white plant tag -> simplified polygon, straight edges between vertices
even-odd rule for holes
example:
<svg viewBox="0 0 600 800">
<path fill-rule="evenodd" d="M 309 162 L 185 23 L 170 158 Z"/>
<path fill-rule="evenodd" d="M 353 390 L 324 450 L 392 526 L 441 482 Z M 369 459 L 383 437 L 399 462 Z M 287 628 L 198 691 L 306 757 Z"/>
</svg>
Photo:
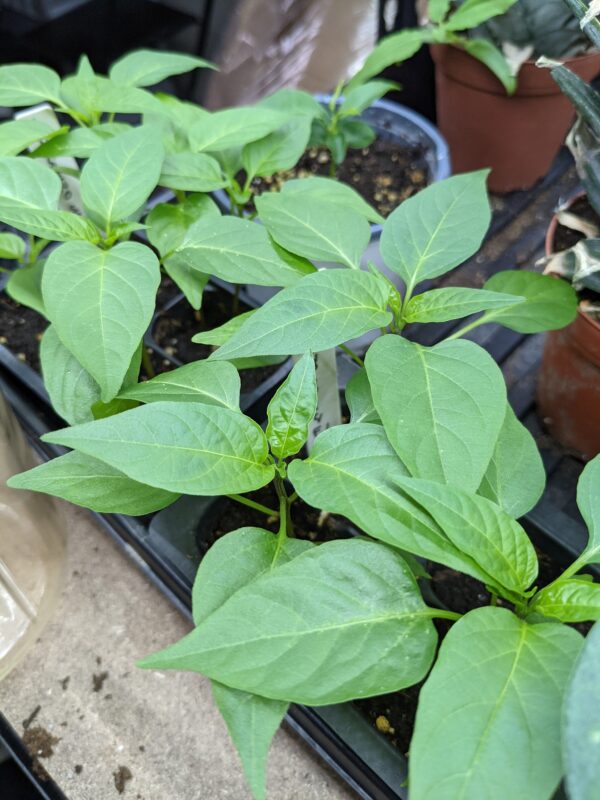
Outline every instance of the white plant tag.
<svg viewBox="0 0 600 800">
<path fill-rule="evenodd" d="M 336 349 L 335 348 L 320 352 L 315 355 L 317 394 L 318 392 L 318 402 L 316 414 L 309 428 L 307 448 L 310 453 L 313 443 L 318 434 L 327 429 L 341 424 L 342 420 L 337 370 Z"/>
<path fill-rule="evenodd" d="M 62 189 L 58 208 L 83 216 L 84 210 L 81 198 L 79 179 L 73 176 L 57 172 L 62 184 Z M 55 129 L 60 127 L 57 117 L 49 104 L 45 103 L 26 109 L 15 114 L 15 119 L 28 119 L 35 118 Z M 58 166 L 78 170 L 79 166 L 76 160 L 68 155 L 44 159 L 51 166 Z"/>
</svg>

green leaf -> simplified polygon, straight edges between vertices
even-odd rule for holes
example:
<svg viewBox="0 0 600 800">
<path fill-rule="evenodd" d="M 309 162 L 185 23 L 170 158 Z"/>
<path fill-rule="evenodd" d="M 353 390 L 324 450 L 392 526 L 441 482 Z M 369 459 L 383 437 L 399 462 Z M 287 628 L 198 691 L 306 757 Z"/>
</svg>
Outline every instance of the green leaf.
<svg viewBox="0 0 600 800">
<path fill-rule="evenodd" d="M 241 106 L 211 113 L 194 124 L 189 132 L 190 148 L 195 151 L 213 152 L 242 147 L 247 143 L 258 140 L 274 131 L 287 122 L 289 115 L 260 106 L 248 107 Z"/>
<path fill-rule="evenodd" d="M 570 800 L 598 800 L 600 783 L 600 678 L 598 667 L 600 660 L 600 624 L 596 624 L 587 635 L 583 649 L 572 674 L 564 697 L 562 751 L 566 775 L 566 785 Z"/>
<path fill-rule="evenodd" d="M 514 307 L 491 312 L 486 317 L 511 329 L 523 333 L 531 333 L 562 328 L 572 322 L 577 312 L 577 295 L 571 286 L 564 281 L 549 276 L 522 270 L 509 270 L 496 273 L 484 285 L 484 289 L 506 293 L 524 297 L 525 301 Z"/>
<path fill-rule="evenodd" d="M 58 176 L 47 164 L 25 157 L 11 157 L 7 156 L 0 158 L 0 203 L 11 201 L 16 205 L 34 209 L 53 210 L 57 208 L 61 192 L 61 182 Z"/>
<path fill-rule="evenodd" d="M 265 228 L 249 221 L 229 216 L 216 218 L 211 216 L 200 220 L 189 228 L 183 240 L 176 251 L 178 259 L 193 269 L 216 276 L 224 280 L 242 284 L 246 283 L 271 286 L 288 286 L 298 283 L 304 276 L 304 272 L 292 266 L 277 254 L 271 243 Z"/>
<path fill-rule="evenodd" d="M 211 276 L 190 268 L 186 261 L 177 254 L 176 254 L 164 260 L 163 263 L 164 270 L 183 293 L 191 307 L 197 311 L 201 308 L 205 288 Z"/>
<path fill-rule="evenodd" d="M 69 242 L 54 250 L 47 259 L 42 280 L 42 291 L 47 314 L 62 342 L 100 385 L 104 402 L 108 402 L 118 393 L 134 353 L 152 318 L 160 276 L 158 261 L 150 249 L 138 243 L 124 242 L 108 250 L 102 250 L 86 242 Z"/>
<path fill-rule="evenodd" d="M 197 402 L 239 410 L 240 379 L 237 370 L 229 363 L 197 361 L 160 375 L 152 379 L 128 388 L 120 393 L 119 397 L 149 403 L 162 401 Z"/>
<path fill-rule="evenodd" d="M 345 391 L 345 397 L 350 413 L 350 421 L 353 423 L 382 423 L 375 408 L 366 370 L 363 366 L 355 372 L 347 383 Z"/>
<path fill-rule="evenodd" d="M 361 148 L 368 147 L 376 138 L 376 132 L 369 124 L 360 119 L 344 117 L 340 120 L 338 128 L 340 134 L 349 148 Z"/>
<path fill-rule="evenodd" d="M 130 114 L 142 114 L 150 112 L 158 113 L 162 111 L 161 104 L 151 93 L 136 87 L 121 85 L 105 77 L 97 75 L 84 75 L 80 74 L 68 77 L 62 81 L 60 89 L 62 99 L 71 108 L 83 115 L 89 120 L 94 118 L 100 112 Z"/>
<path fill-rule="evenodd" d="M 245 145 L 241 154 L 242 164 L 244 169 L 249 177 L 260 176 L 270 176 L 279 171 L 290 169 L 296 164 L 306 149 L 310 133 L 310 117 L 301 116 L 291 120 L 279 129 L 258 140 Z"/>
<path fill-rule="evenodd" d="M 130 126 L 123 123 L 104 123 L 88 128 L 75 128 L 52 138 L 41 145 L 31 154 L 35 157 L 52 158 L 59 156 L 67 155 L 78 158 L 88 158 L 107 140 L 130 129 Z"/>
<path fill-rule="evenodd" d="M 366 354 L 366 367 L 374 402 L 390 442 L 412 475 L 448 483 L 473 492 L 477 490 L 488 467 L 506 412 L 506 390 L 502 374 L 495 362 L 482 348 L 469 341 L 446 341 L 428 349 L 397 336 L 387 335 L 376 340 Z"/>
<path fill-rule="evenodd" d="M 420 323 L 441 322 L 457 319 L 482 311 L 508 308 L 525 301 L 511 294 L 483 290 L 458 287 L 450 287 L 430 290 L 422 294 L 411 297 L 403 313 L 403 317 L 406 322 L 416 322 Z"/>
<path fill-rule="evenodd" d="M 388 291 L 377 278 L 365 272 L 336 269 L 328 269 L 306 276 L 295 286 L 283 289 L 256 311 L 232 337 L 210 358 L 227 360 L 233 358 L 261 355 L 299 355 L 309 351 L 316 352 L 329 349 L 372 330 L 389 324 L 392 315 L 386 310 Z"/>
<path fill-rule="evenodd" d="M 347 84 L 347 91 L 363 84 L 368 80 L 377 75 L 390 65 L 400 63 L 410 58 L 431 38 L 426 28 L 405 30 L 388 36 L 381 40 L 369 54 L 362 67 Z"/>
<path fill-rule="evenodd" d="M 25 242 L 22 237 L 12 233 L 0 233 L 0 258 L 21 261 L 23 260 L 25 253 Z"/>
<path fill-rule="evenodd" d="M 478 495 L 436 482 L 414 478 L 403 477 L 395 480 L 396 484 L 430 515 L 457 548 L 472 558 L 498 584 L 508 590 L 522 595 L 538 576 L 538 562 L 534 548 L 523 528 L 496 504 Z"/>
<path fill-rule="evenodd" d="M 493 17 L 497 16 L 506 12 L 514 5 L 517 0 L 465 0 L 450 16 L 445 25 L 446 30 L 457 31 L 471 29 Z"/>
<path fill-rule="evenodd" d="M 516 91 L 517 85 L 517 79 L 511 72 L 510 66 L 503 54 L 493 43 L 485 39 L 477 39 L 465 38 L 460 41 L 463 48 L 472 56 L 482 62 L 498 79 L 503 85 L 508 95 L 512 95 Z"/>
<path fill-rule="evenodd" d="M 478 491 L 479 494 L 498 504 L 506 513 L 515 518 L 522 516 L 534 507 L 543 493 L 546 478 L 543 463 L 535 441 L 525 426 L 520 423 L 511 407 L 507 403 L 506 414 L 491 459 Z"/>
<path fill-rule="evenodd" d="M 117 83 L 139 87 L 152 86 L 174 75 L 185 73 L 197 68 L 203 68 L 216 69 L 213 64 L 205 60 L 188 54 L 145 49 L 141 49 L 130 52 L 113 63 L 109 72 L 110 78 Z"/>
<path fill-rule="evenodd" d="M 6 292 L 12 299 L 21 304 L 33 309 L 43 316 L 46 315 L 41 288 L 41 283 L 45 259 L 38 259 L 33 265 L 17 269 L 11 273 L 6 285 Z"/>
<path fill-rule="evenodd" d="M 436 634 L 409 567 L 398 554 L 379 544 L 357 540 L 329 542 L 300 554 L 290 562 L 265 574 L 237 592 L 179 643 L 142 661 L 142 667 L 188 669 L 198 671 L 229 686 L 273 698 L 318 705 L 394 691 L 418 681 L 426 674 L 435 652 Z M 348 585 L 361 586 L 360 593 L 348 593 Z M 358 635 L 362 646 L 356 648 Z"/>
<path fill-rule="evenodd" d="M 409 774 L 411 800 L 483 800 L 506 800 L 511 797 L 531 800 L 549 800 L 562 775 L 560 748 L 560 707 L 570 674 L 582 645 L 582 637 L 574 630 L 555 624 L 529 625 L 505 609 L 487 607 L 471 611 L 452 627 L 442 643 L 437 661 L 421 692 L 410 751 Z"/>
<path fill-rule="evenodd" d="M 566 623 L 573 623 L 589 621 L 596 621 L 600 619 L 600 586 L 587 580 L 575 579 L 567 579 L 555 582 L 540 590 L 535 596 L 531 611 L 539 613 L 546 617 L 554 618 Z"/>
<path fill-rule="evenodd" d="M 439 23 L 443 21 L 450 8 L 451 0 L 429 0 L 427 8 L 427 15 L 430 21 L 434 23 Z"/>
<path fill-rule="evenodd" d="M 0 67 L 0 106 L 19 107 L 32 105 L 47 100 L 58 102 L 60 93 L 60 79 L 55 71 L 44 66 L 35 64 L 13 64 Z"/>
<path fill-rule="evenodd" d="M 261 99 L 257 104 L 261 107 L 284 113 L 290 116 L 305 116 L 311 119 L 323 115 L 323 108 L 313 95 L 308 92 L 302 90 L 287 88 L 283 88 Z"/>
<path fill-rule="evenodd" d="M 389 91 L 399 88 L 398 84 L 394 82 L 385 80 L 373 80 L 349 90 L 345 95 L 338 111 L 343 115 L 357 115 L 361 113 L 382 97 Z"/>
<path fill-rule="evenodd" d="M 269 403 L 267 410 L 268 423 L 266 433 L 273 455 L 280 459 L 284 459 L 297 453 L 306 442 L 310 425 L 316 412 L 317 404 L 317 390 L 315 366 L 313 356 L 307 353 L 296 363 Z"/>
<path fill-rule="evenodd" d="M 220 165 L 216 159 L 204 153 L 181 152 L 168 154 L 164 161 L 158 183 L 162 186 L 176 190 L 180 190 L 196 192 L 212 192 L 227 185 L 227 181 L 223 177 Z"/>
<path fill-rule="evenodd" d="M 0 124 L 0 156 L 15 156 L 32 145 L 57 132 L 47 124 L 35 118 L 29 118 L 27 119 L 13 120 Z"/>
<path fill-rule="evenodd" d="M 301 193 L 307 203 L 311 203 L 313 198 L 326 200 L 335 203 L 336 207 L 341 207 L 353 210 L 373 223 L 380 223 L 384 221 L 383 217 L 373 208 L 351 187 L 334 179 L 317 176 L 286 181 L 282 189 L 284 195 Z"/>
<path fill-rule="evenodd" d="M 213 218 L 220 215 L 220 211 L 212 199 L 205 194 L 193 194 L 187 196 L 182 203 L 169 203 L 156 205 L 148 214 L 145 221 L 148 227 L 147 233 L 150 243 L 158 250 L 162 257 L 170 255 L 182 242 L 189 228 L 201 218 Z"/>
<path fill-rule="evenodd" d="M 26 233 L 53 241 L 63 241 L 82 240 L 93 243 L 99 242 L 100 237 L 99 232 L 89 220 L 67 211 L 41 210 L 29 207 L 11 200 L 6 200 L 0 196 L 0 219 L 7 224 Z"/>
<path fill-rule="evenodd" d="M 406 476 L 408 472 L 390 445 L 381 426 L 372 424 L 352 424 L 333 427 L 319 434 L 312 447 L 309 459 L 292 461 L 288 471 L 289 477 L 299 495 L 312 506 L 347 517 L 360 528 L 373 537 L 402 550 L 450 566 L 487 583 L 489 577 L 471 558 L 457 549 L 428 514 L 395 487 L 394 483 Z"/>
<path fill-rule="evenodd" d="M 206 331 L 202 331 L 192 337 L 192 342 L 201 344 L 214 345 L 223 345 L 228 341 L 234 333 L 238 331 L 250 316 L 255 313 L 254 309 L 233 317 L 226 322 L 216 328 Z"/>
<path fill-rule="evenodd" d="M 267 193 L 256 198 L 255 203 L 260 219 L 274 239 L 282 246 L 289 250 L 314 260 L 339 263 L 352 268 L 359 268 L 361 257 L 370 241 L 370 228 L 367 219 L 352 209 L 340 206 L 334 202 L 313 196 L 308 203 L 304 196 L 289 193 Z"/>
<path fill-rule="evenodd" d="M 70 424 L 76 424 L 92 421 L 94 417 L 92 407 L 101 397 L 100 387 L 97 383 L 59 339 L 55 327 L 51 324 L 43 335 L 40 346 L 40 358 L 45 387 L 48 393 L 53 409 Z"/>
<path fill-rule="evenodd" d="M 600 563 L 600 454 L 586 465 L 579 479 L 577 489 L 577 504 L 587 526 L 589 534 L 589 541 L 581 557 L 587 563 Z"/>
<path fill-rule="evenodd" d="M 157 402 L 142 406 L 109 418 L 46 434 L 44 440 L 70 447 L 102 460 L 135 480 L 173 492 L 206 495 L 250 492 L 267 484 L 274 476 L 273 466 L 265 463 L 267 456 L 267 440 L 259 426 L 239 412 L 215 406 L 182 402 Z"/>
<path fill-rule="evenodd" d="M 118 135 L 106 142 L 94 152 L 84 167 L 81 174 L 81 196 L 87 212 L 98 223 L 106 229 L 130 216 L 140 208 L 157 184 L 159 178 L 164 151 L 160 139 L 157 127 L 143 126 Z"/>
<path fill-rule="evenodd" d="M 77 452 L 71 452 L 11 478 L 9 483 L 12 488 L 23 489 L 50 494 L 100 513 L 117 513 L 135 516 L 153 513 L 171 504 L 178 498 L 176 494 L 151 487 L 133 480 L 99 460 Z"/>
<path fill-rule="evenodd" d="M 380 242 L 381 253 L 387 266 L 402 277 L 409 290 L 422 281 L 442 275 L 463 262 L 479 249 L 490 223 L 490 208 L 485 186 L 488 169 L 475 172 L 458 175 L 433 184 L 404 202 L 390 214 L 384 225 Z"/>
</svg>

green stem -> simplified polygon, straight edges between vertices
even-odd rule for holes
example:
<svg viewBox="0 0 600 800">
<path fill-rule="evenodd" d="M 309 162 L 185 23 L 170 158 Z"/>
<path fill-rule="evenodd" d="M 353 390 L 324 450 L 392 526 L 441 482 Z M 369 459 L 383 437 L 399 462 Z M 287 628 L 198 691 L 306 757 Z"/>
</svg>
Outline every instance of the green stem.
<svg viewBox="0 0 600 800">
<path fill-rule="evenodd" d="M 288 505 L 292 505 L 298 498 L 298 494 L 295 490 L 287 499 Z"/>
<path fill-rule="evenodd" d="M 155 371 L 151 359 L 150 355 L 142 342 L 142 348 L 141 359 L 144 370 L 149 380 L 155 377 Z"/>
<path fill-rule="evenodd" d="M 456 621 L 462 618 L 463 615 L 457 612 L 446 610 L 434 608 L 429 608 L 427 609 L 430 613 L 428 616 L 435 618 L 441 618 Z"/>
<path fill-rule="evenodd" d="M 361 367 L 364 367 L 364 362 L 357 354 L 344 344 L 339 344 L 339 348 L 345 353 L 356 363 Z"/>
<path fill-rule="evenodd" d="M 490 601 L 490 605 L 494 607 L 497 606 L 498 600 L 498 596 L 494 591 L 490 591 L 490 596 L 491 594 Z"/>
<path fill-rule="evenodd" d="M 254 501 L 241 495 L 235 494 L 230 494 L 226 496 L 232 500 L 251 508 L 271 517 L 276 517 L 280 516 L 280 512 L 265 506 L 262 504 Z"/>
<path fill-rule="evenodd" d="M 472 322 L 464 326 L 444 339 L 445 342 L 459 338 L 479 326 L 494 321 L 495 315 L 491 313 L 485 313 L 480 317 Z"/>
<path fill-rule="evenodd" d="M 283 478 L 277 473 L 274 480 L 275 489 L 279 498 L 279 512 L 280 524 L 277 536 L 277 545 L 273 563 L 276 562 L 282 547 L 287 537 L 293 533 L 293 526 L 291 516 L 289 499 L 286 492 Z"/>
</svg>

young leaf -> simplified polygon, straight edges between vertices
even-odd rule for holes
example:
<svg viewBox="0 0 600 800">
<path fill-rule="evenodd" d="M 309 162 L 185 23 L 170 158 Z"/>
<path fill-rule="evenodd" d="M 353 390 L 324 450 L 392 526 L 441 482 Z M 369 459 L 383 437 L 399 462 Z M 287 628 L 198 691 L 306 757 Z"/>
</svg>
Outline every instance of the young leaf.
<svg viewBox="0 0 600 800">
<path fill-rule="evenodd" d="M 158 250 L 162 257 L 167 257 L 181 244 L 188 229 L 201 218 L 205 218 L 220 216 L 220 212 L 217 206 L 211 198 L 203 194 L 193 194 L 186 197 L 182 203 L 168 203 L 156 205 L 148 214 L 145 221 L 148 227 L 147 232 L 150 243 Z"/>
<path fill-rule="evenodd" d="M 373 208 L 351 187 L 332 178 L 314 176 L 309 178 L 295 179 L 286 181 L 282 189 L 283 194 L 301 194 L 307 203 L 311 203 L 313 198 L 327 200 L 334 203 L 338 207 L 343 207 L 353 210 L 373 223 L 380 223 L 384 221 L 383 217 Z"/>
<path fill-rule="evenodd" d="M 586 580 L 576 579 L 566 579 L 553 583 L 542 589 L 536 594 L 531 610 L 547 617 L 554 618 L 562 622 L 571 623 L 600 620 L 600 585 Z"/>
<path fill-rule="evenodd" d="M 79 74 L 65 78 L 62 82 L 60 90 L 61 96 L 66 105 L 75 110 L 89 119 L 93 119 L 99 112 L 133 114 L 158 113 L 162 111 L 161 104 L 151 93 L 136 87 L 121 85 L 108 78 L 97 75 L 87 75 Z"/>
<path fill-rule="evenodd" d="M 366 219 L 354 210 L 318 197 L 312 197 L 308 203 L 304 197 L 289 193 L 267 193 L 256 198 L 255 203 L 260 219 L 274 239 L 282 246 L 289 250 L 314 260 L 339 263 L 352 268 L 359 268 L 361 257 L 370 239 L 370 227 Z"/>
<path fill-rule="evenodd" d="M 25 251 L 25 242 L 23 238 L 13 233 L 0 233 L 0 258 L 21 261 L 24 259 Z"/>
<path fill-rule="evenodd" d="M 167 154 L 163 164 L 158 183 L 162 186 L 176 190 L 180 190 L 196 192 L 211 192 L 225 186 L 227 182 L 223 177 L 220 166 L 217 160 L 206 154 L 200 153 L 180 152 Z"/>
<path fill-rule="evenodd" d="M 562 754 L 566 773 L 566 786 L 570 800 L 597 800 L 600 783 L 600 738 L 599 731 L 600 709 L 600 679 L 598 669 L 600 661 L 600 624 L 596 623 L 587 636 L 583 649 L 572 674 L 564 697 L 563 714 Z"/>
<path fill-rule="evenodd" d="M 283 125 L 290 117 L 286 114 L 259 106 L 253 107 L 245 107 L 241 106 L 210 113 L 195 123 L 189 132 L 189 137 L 191 149 L 196 152 L 215 152 L 233 148 L 239 148 L 250 142 L 257 140 L 269 134 Z"/>
<path fill-rule="evenodd" d="M 196 343 L 212 345 L 222 345 L 226 343 L 236 331 L 240 329 L 245 322 L 256 311 L 253 309 L 233 317 L 226 322 L 216 328 L 206 331 L 202 331 L 192 337 L 192 342 Z"/>
<path fill-rule="evenodd" d="M 0 158 L 0 202 L 12 201 L 16 205 L 28 208 L 53 210 L 57 208 L 61 190 L 61 182 L 59 177 L 48 165 L 35 160 L 23 157 L 11 157 L 7 156 Z"/>
<path fill-rule="evenodd" d="M 355 115 L 361 113 L 382 97 L 389 91 L 399 88 L 398 84 L 394 82 L 385 80 L 373 80 L 349 90 L 344 97 L 339 110 L 344 115 Z"/>
<path fill-rule="evenodd" d="M 99 460 L 81 453 L 71 452 L 11 478 L 8 483 L 12 488 L 29 490 L 53 495 L 100 513 L 117 513 L 135 516 L 153 513 L 173 503 L 179 495 L 137 482 Z"/>
<path fill-rule="evenodd" d="M 159 177 L 164 153 L 157 128 L 150 126 L 143 126 L 118 135 L 106 142 L 97 149 L 83 168 L 81 175 L 81 196 L 87 212 L 93 219 L 105 229 L 109 229 L 113 224 L 124 220 L 140 208 L 157 184 Z"/>
<path fill-rule="evenodd" d="M 32 154 L 35 158 L 52 158 L 66 155 L 78 158 L 88 158 L 107 140 L 122 132 L 126 132 L 131 127 L 123 123 L 105 123 L 88 128 L 76 128 L 55 136 L 38 147 Z"/>
<path fill-rule="evenodd" d="M 461 46 L 472 56 L 480 61 L 494 74 L 503 85 L 508 95 L 512 95 L 516 91 L 517 85 L 517 78 L 512 74 L 510 66 L 502 52 L 492 42 L 485 39 L 475 38 L 461 38 Z"/>
<path fill-rule="evenodd" d="M 216 276 L 224 280 L 242 284 L 246 283 L 271 286 L 289 286 L 299 282 L 305 273 L 293 267 L 279 256 L 273 247 L 264 228 L 250 221 L 228 216 L 216 218 L 211 216 L 200 220 L 190 227 L 176 251 L 179 260 L 192 269 Z"/>
<path fill-rule="evenodd" d="M 433 184 L 407 200 L 391 213 L 385 222 L 380 241 L 381 254 L 388 267 L 399 274 L 410 290 L 421 281 L 442 275 L 463 262 L 478 250 L 488 229 L 491 216 L 485 185 L 488 170 L 457 175 Z"/>
<path fill-rule="evenodd" d="M 475 560 L 495 582 L 511 592 L 522 594 L 536 579 L 538 572 L 538 562 L 534 548 L 523 528 L 498 506 L 485 498 L 441 483 L 415 478 L 403 477 L 395 480 L 400 489 L 432 516 L 444 533 L 457 548 Z"/>
<path fill-rule="evenodd" d="M 54 102 L 60 102 L 60 79 L 55 71 L 45 66 L 34 64 L 13 64 L 0 67 L 0 106 L 17 107 L 34 105 L 46 100 Z"/>
<path fill-rule="evenodd" d="M 128 53 L 112 64 L 109 73 L 110 78 L 117 83 L 139 87 L 152 86 L 174 75 L 185 73 L 197 68 L 203 68 L 216 69 L 213 64 L 205 60 L 188 54 L 153 50 L 140 49 Z"/>
<path fill-rule="evenodd" d="M 33 309 L 43 316 L 46 316 L 41 289 L 41 283 L 45 259 L 38 259 L 33 265 L 20 268 L 12 272 L 9 277 L 5 288 L 6 292 L 12 299 L 21 304 Z"/>
<path fill-rule="evenodd" d="M 258 106 L 280 112 L 292 116 L 305 116 L 311 119 L 321 116 L 324 110 L 323 108 L 313 95 L 308 92 L 296 89 L 286 88 L 277 91 L 261 99 L 257 104 Z"/>
<path fill-rule="evenodd" d="M 164 270 L 183 293 L 187 301 L 193 309 L 198 310 L 201 308 L 204 294 L 204 290 L 209 281 L 211 276 L 197 271 L 191 268 L 178 254 L 174 254 L 163 261 Z"/>
<path fill-rule="evenodd" d="M 416 322 L 421 323 L 442 322 L 461 318 L 481 311 L 503 309 L 524 302 L 524 298 L 520 298 L 512 294 L 458 287 L 451 287 L 431 290 L 411 298 L 403 312 L 403 317 L 406 322 Z"/>
<path fill-rule="evenodd" d="M 126 411 L 113 417 L 46 434 L 43 440 L 64 445 L 100 459 L 138 481 L 174 492 L 208 496 L 221 494 L 250 492 L 267 484 L 274 476 L 273 466 L 265 463 L 267 456 L 267 440 L 259 426 L 239 412 L 214 406 L 182 402 L 157 402 Z"/>
<path fill-rule="evenodd" d="M 273 455 L 280 459 L 284 459 L 299 452 L 308 437 L 309 426 L 314 417 L 317 406 L 317 389 L 314 359 L 308 352 L 296 363 L 269 403 L 267 411 L 268 422 L 266 433 Z"/>
<path fill-rule="evenodd" d="M 522 270 L 509 270 L 496 273 L 484 285 L 483 289 L 516 295 L 526 300 L 515 306 L 490 312 L 486 317 L 511 329 L 523 333 L 531 333 L 562 328 L 572 322 L 577 312 L 577 294 L 567 282 L 549 276 Z"/>
<path fill-rule="evenodd" d="M 0 124 L 0 156 L 15 156 L 20 153 L 31 145 L 42 140 L 51 135 L 56 135 L 56 131 L 47 124 L 42 121 L 35 118 L 28 118 L 19 120 L 13 120 Z"/>
<path fill-rule="evenodd" d="M 249 177 L 260 176 L 269 176 L 279 171 L 290 169 L 296 164 L 306 149 L 310 133 L 310 119 L 304 115 L 291 120 L 279 129 L 258 140 L 245 145 L 241 154 L 242 164 L 244 169 Z"/>
<path fill-rule="evenodd" d="M 437 23 L 441 23 L 444 19 L 450 8 L 451 0 L 429 0 L 427 8 L 427 15 L 430 22 Z"/>
<path fill-rule="evenodd" d="M 409 780 L 412 800 L 439 800 L 458 797 L 468 800 L 519 798 L 546 800 L 552 795 L 561 777 L 562 767 L 560 752 L 560 708 L 573 666 L 581 649 L 582 637 L 575 630 L 556 624 L 528 625 L 506 609 L 486 607 L 471 611 L 453 626 L 442 643 L 436 663 L 421 692 L 410 751 Z"/>
<path fill-rule="evenodd" d="M 345 397 L 350 413 L 350 421 L 353 423 L 382 423 L 375 408 L 366 370 L 363 366 L 355 372 L 347 383 L 345 391 Z"/>
<path fill-rule="evenodd" d="M 516 0 L 465 0 L 450 16 L 445 24 L 445 29 L 453 31 L 459 31 L 471 29 L 493 17 L 497 16 L 504 13 L 515 4 Z"/>
<path fill-rule="evenodd" d="M 515 518 L 522 516 L 534 507 L 543 493 L 546 477 L 543 463 L 535 441 L 525 426 L 520 423 L 511 407 L 507 403 L 506 414 L 491 459 L 477 493 L 499 505 L 506 513 Z"/>
<path fill-rule="evenodd" d="M 361 68 L 348 83 L 346 89 L 350 90 L 363 84 L 392 64 L 400 63 L 408 59 L 418 51 L 422 45 L 432 39 L 427 28 L 403 30 L 382 39 L 370 53 Z"/>
<path fill-rule="evenodd" d="M 100 237 L 99 232 L 89 220 L 67 211 L 58 211 L 32 208 L 11 200 L 6 200 L 0 196 L 0 219 L 7 224 L 26 233 L 53 241 L 59 241 L 66 242 L 80 240 L 95 243 L 99 241 Z"/>
<path fill-rule="evenodd" d="M 102 250 L 86 242 L 69 242 L 54 250 L 47 259 L 42 280 L 42 290 L 47 316 L 54 325 L 59 338 L 101 387 L 103 401 L 108 402 L 118 393 L 134 353 L 152 318 L 160 276 L 158 261 L 150 249 L 138 243 L 124 242 L 108 250 Z"/>
<path fill-rule="evenodd" d="M 192 402 L 225 407 L 234 410 L 239 410 L 240 379 L 237 370 L 227 362 L 217 362 L 197 361 L 157 376 L 152 379 L 130 387 L 120 393 L 119 397 L 149 403 L 163 401 Z"/>
<path fill-rule="evenodd" d="M 224 360 L 257 355 L 299 355 L 309 351 L 317 352 L 331 348 L 372 330 L 389 324 L 392 315 L 387 310 L 388 291 L 377 278 L 365 272 L 329 268 L 304 277 L 297 285 L 282 290 L 255 312 L 211 358 Z"/>
<path fill-rule="evenodd" d="M 409 567 L 398 554 L 379 544 L 357 540 L 329 542 L 305 552 L 240 589 L 184 639 L 163 652 L 144 659 L 141 667 L 191 669 L 235 688 L 273 698 L 320 705 L 397 690 L 420 680 L 427 671 L 434 655 L 436 634 Z M 348 584 L 362 587 L 360 593 L 348 593 Z M 361 639 L 361 648 L 356 648 L 357 634 Z"/>
<path fill-rule="evenodd" d="M 420 346 L 397 336 L 387 335 L 376 340 L 366 355 L 366 367 L 374 402 L 390 442 L 413 476 L 442 481 L 475 493 L 489 464 L 506 413 L 506 391 L 503 376 L 495 362 L 482 348 L 469 341 L 447 341 L 430 348 Z"/>
<path fill-rule="evenodd" d="M 588 543 L 581 557 L 588 563 L 600 563 L 600 454 L 586 465 L 579 479 L 577 489 L 577 504 L 590 533 Z"/>
</svg>

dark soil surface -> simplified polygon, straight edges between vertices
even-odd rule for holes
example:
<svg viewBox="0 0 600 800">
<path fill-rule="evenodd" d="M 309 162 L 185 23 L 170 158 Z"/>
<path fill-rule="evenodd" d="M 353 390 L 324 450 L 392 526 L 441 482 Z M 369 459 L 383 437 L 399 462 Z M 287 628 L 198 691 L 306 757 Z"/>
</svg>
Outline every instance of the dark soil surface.
<svg viewBox="0 0 600 800">
<path fill-rule="evenodd" d="M 401 202 L 428 185 L 430 176 L 423 148 L 419 146 L 400 146 L 396 143 L 378 138 L 368 147 L 361 149 L 350 149 L 344 162 L 338 168 L 334 177 L 351 186 L 385 218 Z M 252 183 L 251 187 L 254 194 L 278 190 L 287 180 L 315 175 L 328 177 L 330 168 L 330 154 L 325 148 L 309 148 L 293 169 L 278 173 L 271 178 L 256 178 Z"/>
<path fill-rule="evenodd" d="M 22 741 L 32 760 L 32 772 L 39 778 L 44 781 L 49 780 L 49 776 L 40 759 L 48 759 L 53 755 L 55 746 L 60 742 L 59 738 L 52 735 L 44 728 L 40 726 L 31 726 L 26 728 L 22 736 Z"/>
<path fill-rule="evenodd" d="M 231 294 L 217 287 L 214 291 L 205 291 L 201 311 L 194 311 L 184 298 L 158 315 L 152 330 L 152 336 L 155 342 L 167 356 L 185 363 L 207 358 L 213 350 L 212 346 L 192 343 L 192 336 L 202 331 L 210 330 L 221 325 L 234 316 L 234 300 Z M 248 392 L 257 387 L 278 369 L 279 365 L 240 370 L 240 374 L 243 392 Z M 236 313 L 242 313 L 251 309 L 240 301 Z M 157 371 L 165 371 L 159 366 Z"/>
<path fill-rule="evenodd" d="M 48 325 L 47 320 L 35 311 L 27 307 L 19 305 L 4 293 L 0 293 L 0 344 L 5 346 L 20 360 L 39 372 L 40 368 L 39 353 L 39 343 L 43 333 Z"/>
</svg>

